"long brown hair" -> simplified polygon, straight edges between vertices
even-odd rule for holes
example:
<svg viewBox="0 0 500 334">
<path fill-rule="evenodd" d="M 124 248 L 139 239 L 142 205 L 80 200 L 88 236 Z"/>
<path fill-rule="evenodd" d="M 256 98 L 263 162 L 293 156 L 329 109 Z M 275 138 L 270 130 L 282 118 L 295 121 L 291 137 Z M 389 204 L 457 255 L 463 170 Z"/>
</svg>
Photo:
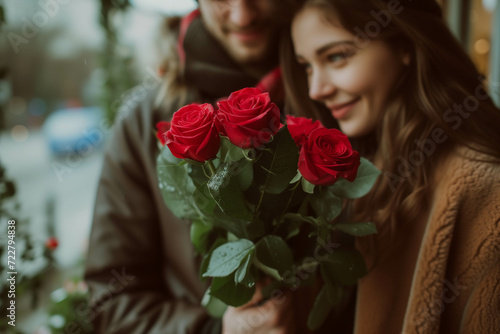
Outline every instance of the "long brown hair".
<svg viewBox="0 0 500 334">
<path fill-rule="evenodd" d="M 427 209 L 433 171 L 446 154 L 455 148 L 462 145 L 488 155 L 493 160 L 500 160 L 500 112 L 486 92 L 486 84 L 467 54 L 451 33 L 440 15 L 420 9 L 404 7 L 400 13 L 391 15 L 391 20 L 373 39 L 382 40 L 393 48 L 411 52 L 411 62 L 399 83 L 395 86 L 387 104 L 382 123 L 371 136 L 353 141 L 362 154 L 373 160 L 383 173 L 370 193 L 356 203 L 356 208 L 363 208 L 363 218 L 377 222 L 380 234 L 390 237 L 407 217 L 416 217 Z M 291 41 L 283 40 L 281 56 L 288 105 L 287 112 L 321 120 L 327 126 L 338 126 L 326 109 L 308 98 L 306 76 L 296 62 Z M 335 19 L 347 30 L 356 35 L 371 22 L 377 22 L 373 14 L 388 9 L 388 0 L 309 0 L 298 6 L 297 10 L 307 7 L 320 7 L 323 17 L 318 19 Z M 425 155 L 420 145 L 433 138 L 433 130 L 441 134 L 439 138 L 448 138 L 440 143 L 435 143 L 432 157 Z M 418 151 L 422 152 L 418 163 L 412 164 Z M 464 113 L 456 111 L 454 105 L 462 105 Z M 401 170 L 409 167 L 408 171 L 401 176 Z M 470 113 L 470 117 L 465 117 L 466 113 Z"/>
<path fill-rule="evenodd" d="M 177 37 L 179 33 L 180 25 L 182 17 L 174 16 L 165 19 L 160 33 L 158 47 L 162 60 L 160 65 L 163 77 L 163 81 L 155 100 L 155 107 L 160 107 L 168 112 L 166 116 L 170 121 L 174 111 L 187 104 L 190 96 L 188 87 L 184 81 L 177 48 Z"/>
</svg>

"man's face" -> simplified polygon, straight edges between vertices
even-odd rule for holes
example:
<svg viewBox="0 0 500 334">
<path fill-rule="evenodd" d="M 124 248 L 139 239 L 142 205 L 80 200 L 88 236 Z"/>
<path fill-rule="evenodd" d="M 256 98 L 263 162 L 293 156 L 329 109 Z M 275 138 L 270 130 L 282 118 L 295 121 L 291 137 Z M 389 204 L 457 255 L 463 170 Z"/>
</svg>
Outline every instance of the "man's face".
<svg viewBox="0 0 500 334">
<path fill-rule="evenodd" d="M 213 35 L 232 57 L 235 61 L 243 65 L 254 64 L 265 59 L 274 41 L 278 26 L 276 18 L 272 18 L 275 11 L 273 0 L 199 0 L 199 6 L 203 20 L 208 31 Z"/>
</svg>

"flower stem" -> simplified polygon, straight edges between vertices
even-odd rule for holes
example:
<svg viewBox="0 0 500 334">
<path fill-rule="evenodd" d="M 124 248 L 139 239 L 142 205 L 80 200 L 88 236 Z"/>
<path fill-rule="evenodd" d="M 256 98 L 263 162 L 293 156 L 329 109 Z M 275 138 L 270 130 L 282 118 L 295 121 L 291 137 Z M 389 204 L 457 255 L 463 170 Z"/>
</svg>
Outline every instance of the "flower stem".
<svg viewBox="0 0 500 334">
<path fill-rule="evenodd" d="M 216 171 L 216 169 L 214 165 L 212 160 L 208 160 L 207 163 L 208 166 L 211 172 L 211 175 L 214 175 Z"/>
<path fill-rule="evenodd" d="M 319 266 L 320 262 L 316 260 L 312 260 L 314 261 L 309 261 L 301 263 L 301 264 L 296 267 L 296 272 L 303 271 L 301 270 L 305 270 L 308 272 L 314 271 Z"/>
<path fill-rule="evenodd" d="M 282 214 L 285 214 L 287 211 L 292 201 L 293 197 L 295 193 L 296 188 L 297 190 L 297 185 L 295 185 L 292 190 L 290 196 L 286 205 L 285 209 L 284 209 Z M 298 185 L 298 182 L 297 183 Z"/>
</svg>

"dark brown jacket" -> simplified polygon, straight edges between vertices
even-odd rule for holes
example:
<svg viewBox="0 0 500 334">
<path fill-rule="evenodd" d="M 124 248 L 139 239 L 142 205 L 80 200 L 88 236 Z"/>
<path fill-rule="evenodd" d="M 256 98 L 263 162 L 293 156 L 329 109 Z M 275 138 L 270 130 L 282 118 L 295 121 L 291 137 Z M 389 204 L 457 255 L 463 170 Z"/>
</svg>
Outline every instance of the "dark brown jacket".
<svg viewBox="0 0 500 334">
<path fill-rule="evenodd" d="M 91 319 L 97 333 L 200 333 L 202 325 L 209 319 L 200 304 L 205 287 L 201 284 L 197 273 L 198 267 L 194 260 L 193 248 L 189 239 L 189 223 L 176 218 L 166 207 L 158 187 L 155 162 L 158 153 L 157 142 L 152 130 L 161 113 L 152 106 L 153 98 L 147 98 L 134 105 L 130 105 L 131 111 L 116 124 L 106 150 L 103 168 L 98 190 L 85 274 L 85 278 L 91 288 Z"/>
</svg>

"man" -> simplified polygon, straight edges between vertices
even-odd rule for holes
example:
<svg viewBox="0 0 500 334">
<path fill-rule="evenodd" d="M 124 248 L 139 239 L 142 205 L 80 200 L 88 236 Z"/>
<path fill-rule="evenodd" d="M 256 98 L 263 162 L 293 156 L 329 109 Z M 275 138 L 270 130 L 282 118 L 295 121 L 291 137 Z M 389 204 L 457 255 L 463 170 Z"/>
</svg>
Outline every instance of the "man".
<svg viewBox="0 0 500 334">
<path fill-rule="evenodd" d="M 173 112 L 183 105 L 192 102 L 214 102 L 243 87 L 256 86 L 269 90 L 275 101 L 282 95 L 277 65 L 278 53 L 276 47 L 281 24 L 277 20 L 277 4 L 270 0 L 199 0 L 199 10 L 192 13 L 181 21 L 177 37 L 177 56 L 169 60 L 164 84 L 160 91 L 140 102 L 119 118 L 106 152 L 96 203 L 85 274 L 91 293 L 90 318 L 97 333 L 221 333 L 221 321 L 210 318 L 199 304 L 207 286 L 198 279 L 198 268 L 189 236 L 189 223 L 178 219 L 166 208 L 158 188 L 156 173 L 157 141 L 152 131 L 159 120 L 170 120 Z M 265 333 L 288 331 L 290 320 L 282 315 L 289 312 L 286 305 L 266 309 L 267 318 L 259 323 L 246 324 L 244 329 L 238 319 L 257 307 L 230 309 L 231 318 L 224 318 L 224 332 Z M 159 96 L 161 104 L 156 105 Z"/>
</svg>

